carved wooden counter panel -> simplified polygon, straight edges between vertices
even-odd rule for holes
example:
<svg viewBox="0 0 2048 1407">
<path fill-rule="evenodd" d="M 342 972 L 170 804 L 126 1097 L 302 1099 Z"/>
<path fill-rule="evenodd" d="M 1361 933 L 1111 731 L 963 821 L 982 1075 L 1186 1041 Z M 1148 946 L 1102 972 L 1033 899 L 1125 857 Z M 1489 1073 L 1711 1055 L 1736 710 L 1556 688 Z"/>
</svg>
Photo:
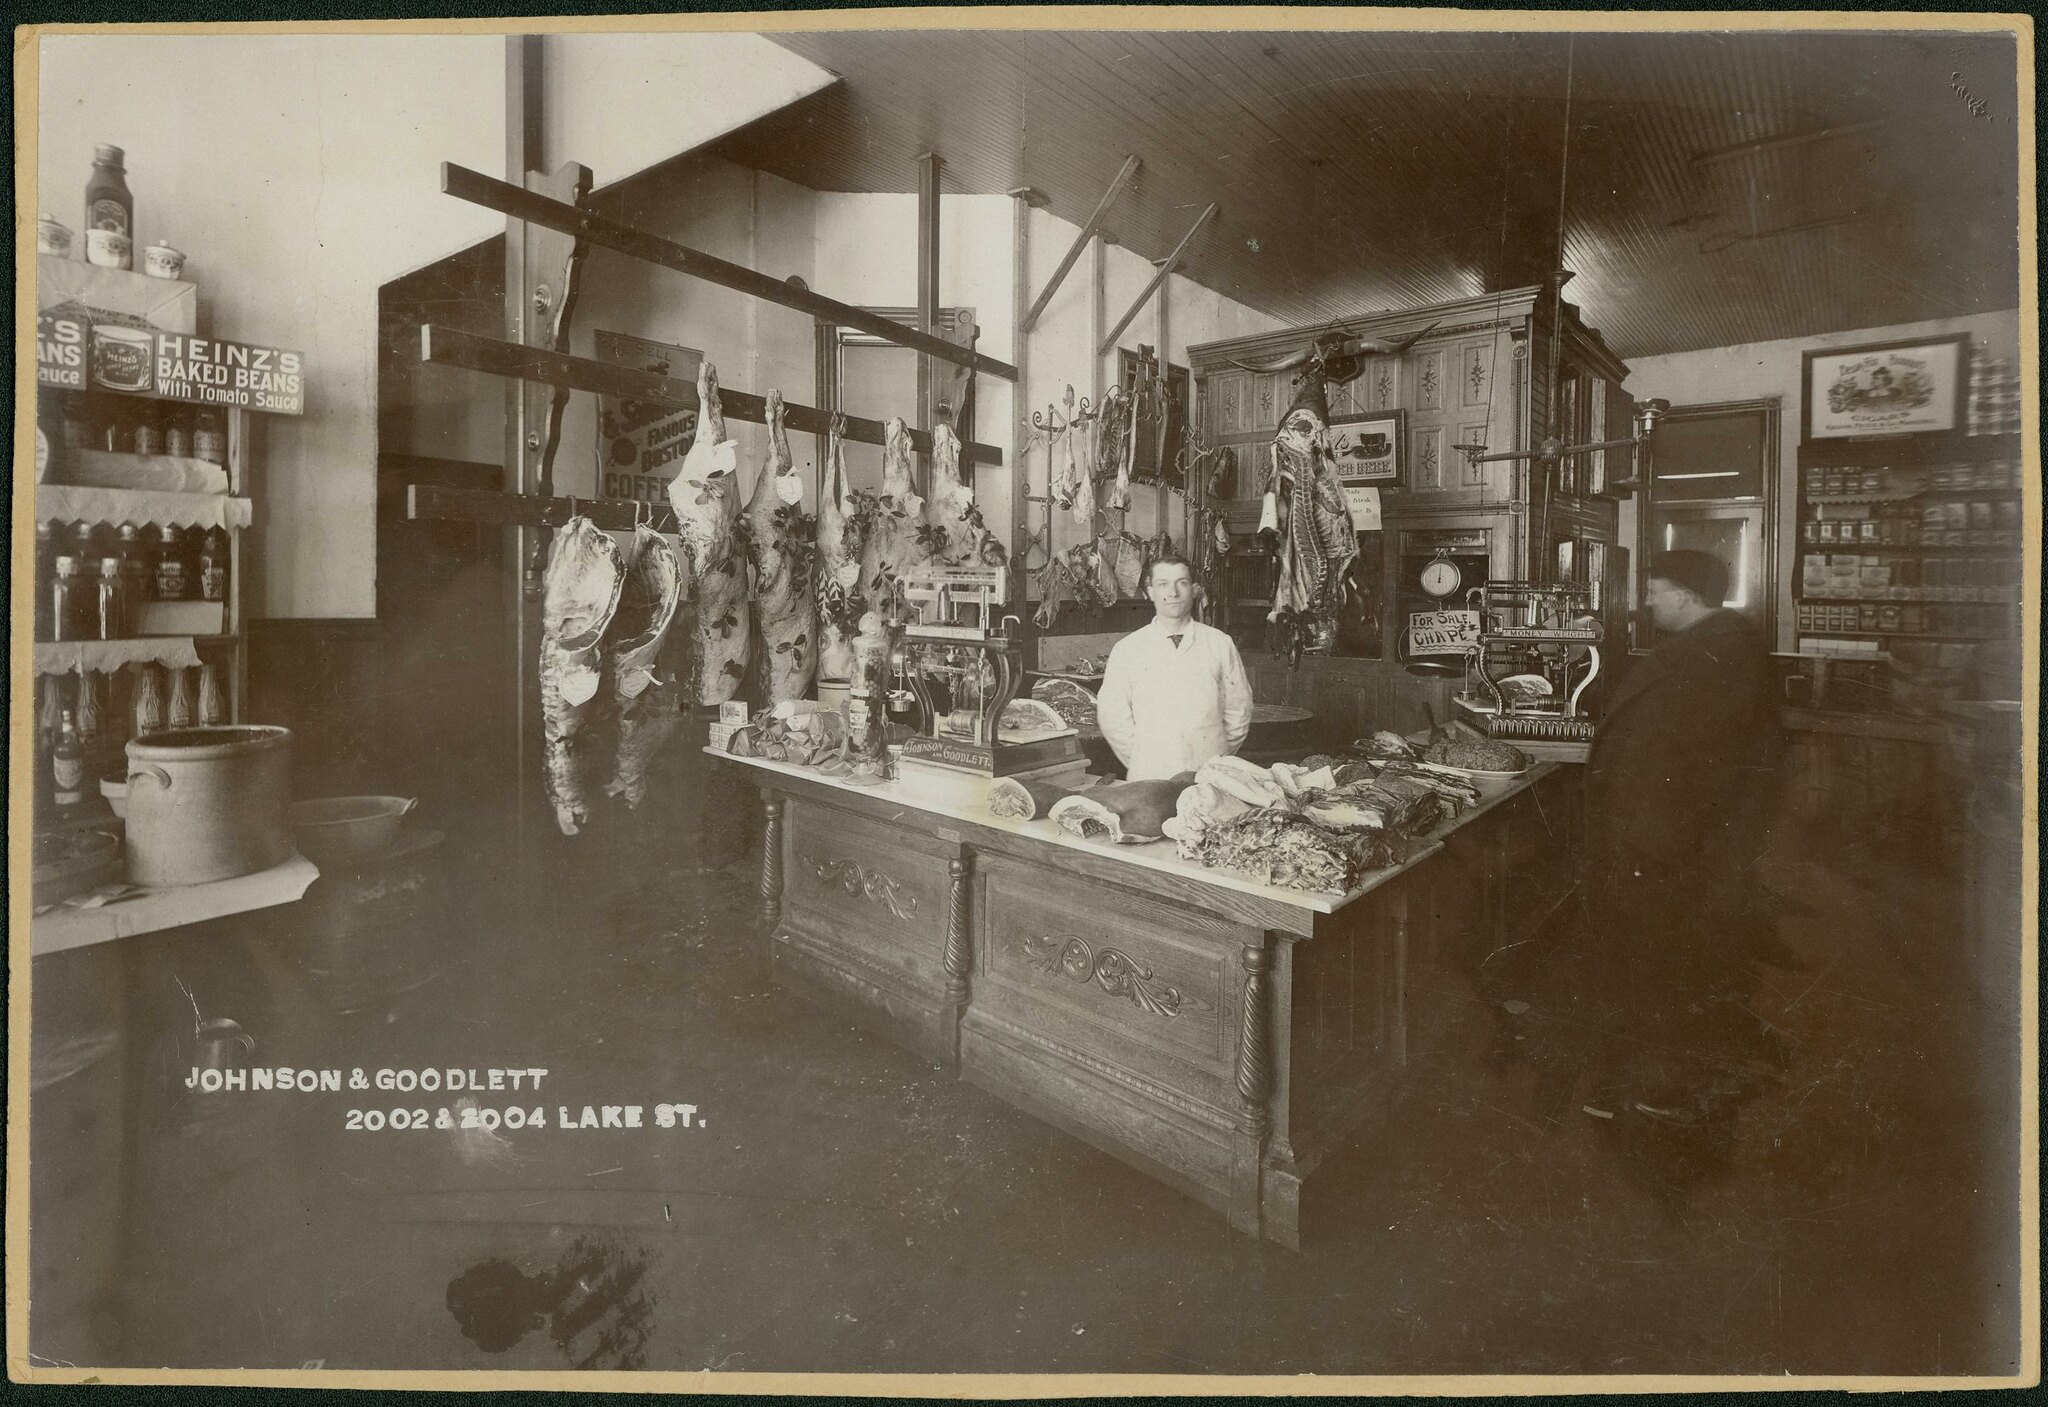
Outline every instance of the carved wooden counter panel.
<svg viewBox="0 0 2048 1407">
<path fill-rule="evenodd" d="M 745 759 L 767 802 L 762 901 L 773 959 L 869 1009 L 893 1034 L 988 1090 L 1225 1213 L 1239 1230 L 1298 1245 L 1302 1184 L 1360 1123 L 1407 1048 L 1409 952 L 1472 951 L 1463 929 L 1519 922 L 1474 875 L 1504 867 L 1489 855 L 1512 834 L 1521 850 L 1542 807 L 1535 795 L 1559 770 L 1544 766 L 1493 794 L 1399 868 L 1378 873 L 1349 897 L 1297 895 L 1177 861 L 1168 845 L 1113 848 L 1060 835 L 1049 823 L 1002 820 L 958 800 L 910 799 L 898 783 L 861 790 L 786 766 Z M 1455 916 L 1459 942 L 1429 931 L 1436 915 Z"/>
</svg>

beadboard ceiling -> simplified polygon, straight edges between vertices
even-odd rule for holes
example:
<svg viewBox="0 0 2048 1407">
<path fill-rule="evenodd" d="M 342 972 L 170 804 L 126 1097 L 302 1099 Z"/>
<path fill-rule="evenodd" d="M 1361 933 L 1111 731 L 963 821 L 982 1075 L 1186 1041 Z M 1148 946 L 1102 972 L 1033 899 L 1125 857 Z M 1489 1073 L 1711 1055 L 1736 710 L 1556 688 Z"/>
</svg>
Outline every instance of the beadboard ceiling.
<svg viewBox="0 0 2048 1407">
<path fill-rule="evenodd" d="M 1570 296 L 1623 358 L 2010 308 L 2018 304 L 2016 57 L 2008 39 L 1960 34 L 1673 33 L 1655 34 L 836 31 L 775 34 L 775 40 L 844 80 L 724 139 L 720 154 L 820 190 L 912 192 L 918 151 L 941 154 L 947 192 L 996 193 L 1030 185 L 1065 219 L 1081 224 L 1131 152 L 1144 167 L 1107 222 L 1117 242 L 1152 259 L 1165 256 L 1209 201 L 1221 214 L 1191 245 L 1184 271 L 1203 284 L 1292 323 L 1320 322 L 1532 284 L 1557 263 L 1561 185 Z"/>
</svg>

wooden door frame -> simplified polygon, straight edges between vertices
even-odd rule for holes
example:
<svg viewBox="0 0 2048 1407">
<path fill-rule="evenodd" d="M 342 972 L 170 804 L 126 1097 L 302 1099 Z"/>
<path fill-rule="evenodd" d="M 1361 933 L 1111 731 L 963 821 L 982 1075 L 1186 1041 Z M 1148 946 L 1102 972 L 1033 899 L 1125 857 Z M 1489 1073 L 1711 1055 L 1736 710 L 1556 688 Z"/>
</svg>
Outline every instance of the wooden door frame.
<svg viewBox="0 0 2048 1407">
<path fill-rule="evenodd" d="M 1756 411 L 1764 416 L 1761 495 L 1727 498 L 1682 500 L 1684 506 L 1745 508 L 1760 504 L 1762 510 L 1760 554 L 1762 571 L 1758 625 L 1768 641 L 1778 640 L 1779 545 L 1777 539 L 1781 461 L 1783 398 L 1775 395 L 1724 401 L 1672 406 L 1662 419 L 1666 422 Z M 1645 474 L 1634 537 L 1636 601 L 1643 601 L 1647 588 L 1649 559 L 1657 549 L 1651 539 L 1652 521 L 1660 504 L 1657 498 L 1653 439 L 1649 471 Z"/>
</svg>

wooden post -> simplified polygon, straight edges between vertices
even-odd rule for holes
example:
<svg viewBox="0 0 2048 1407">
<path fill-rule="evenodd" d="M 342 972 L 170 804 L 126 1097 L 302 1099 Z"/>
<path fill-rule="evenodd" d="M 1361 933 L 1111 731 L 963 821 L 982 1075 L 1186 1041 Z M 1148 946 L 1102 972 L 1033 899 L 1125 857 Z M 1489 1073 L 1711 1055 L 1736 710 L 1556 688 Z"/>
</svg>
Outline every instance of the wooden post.
<svg viewBox="0 0 2048 1407">
<path fill-rule="evenodd" d="M 939 293 L 940 229 L 940 181 L 943 162 L 936 153 L 926 152 L 918 156 L 918 205 L 917 209 L 918 271 L 917 313 L 919 331 L 926 336 L 936 336 Z M 917 365 L 917 404 L 921 423 L 928 428 L 937 426 L 937 372 L 932 356 L 920 352 Z M 932 470 L 930 458 L 926 455 L 918 477 L 920 493 L 930 493 Z"/>
<path fill-rule="evenodd" d="M 527 568 L 544 538 L 538 530 L 524 527 L 515 534 L 513 564 L 505 583 L 515 662 L 510 707 L 496 712 L 514 728 L 509 754 L 513 761 L 513 831 L 517 854 L 526 855 L 534 833 L 536 759 L 532 733 L 538 714 L 538 647 L 541 624 L 537 580 L 527 583 Z M 542 35 L 517 33 L 506 38 L 505 174 L 509 182 L 522 183 L 528 171 L 542 169 Z M 533 463 L 525 447 L 537 427 L 533 419 L 534 399 L 519 381 L 507 381 L 504 388 L 506 411 L 504 453 L 508 490 L 522 494 L 533 492 Z M 522 345 L 527 340 L 528 228 L 522 219 L 506 218 L 504 282 L 506 340 Z"/>
</svg>

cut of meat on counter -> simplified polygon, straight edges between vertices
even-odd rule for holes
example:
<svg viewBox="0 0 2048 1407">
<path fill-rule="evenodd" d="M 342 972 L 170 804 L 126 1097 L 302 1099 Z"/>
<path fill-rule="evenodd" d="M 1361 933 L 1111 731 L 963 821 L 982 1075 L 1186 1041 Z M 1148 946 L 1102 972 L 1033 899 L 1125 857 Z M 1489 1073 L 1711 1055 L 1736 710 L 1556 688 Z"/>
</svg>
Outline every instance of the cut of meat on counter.
<svg viewBox="0 0 2048 1407">
<path fill-rule="evenodd" d="M 1194 783 L 1194 773 L 1185 773 L 1170 779 L 1130 781 L 1095 787 L 1059 800 L 1049 811 L 1050 820 L 1069 833 L 1092 839 L 1105 839 L 1115 843 L 1143 843 L 1163 838 L 1165 824 L 1175 817 L 1178 798 Z"/>
<path fill-rule="evenodd" d="M 1097 720 L 1095 695 L 1078 683 L 1068 679 L 1048 678 L 1033 684 L 1032 697 L 1051 706 L 1063 720 L 1084 735 L 1101 735 Z"/>
<path fill-rule="evenodd" d="M 605 789 L 636 808 L 644 798 L 646 771 L 675 728 L 680 700 L 673 653 L 667 646 L 685 588 L 683 557 L 663 536 L 642 525 L 635 530 L 619 604 L 608 635 L 612 678 L 618 701 L 617 772 Z"/>
<path fill-rule="evenodd" d="M 1528 755 L 1509 744 L 1459 729 L 1439 729 L 1421 755 L 1421 761 L 1477 771 L 1518 772 L 1531 765 Z"/>
<path fill-rule="evenodd" d="M 786 435 L 784 401 L 779 390 L 770 389 L 766 398 L 770 452 L 748 507 L 747 543 L 753 571 L 755 612 L 764 651 L 763 668 L 769 704 L 809 696 L 816 659 L 817 611 L 812 565 L 815 548 L 815 522 L 802 508 L 802 480 L 795 470 Z"/>
<path fill-rule="evenodd" d="M 1276 887 L 1333 893 L 1347 893 L 1367 872 L 1401 862 L 1407 846 L 1397 833 L 1375 830 L 1337 832 L 1326 830 L 1305 819 L 1271 809 L 1256 809 L 1208 829 L 1197 844 L 1197 857 L 1204 866 L 1231 870 Z"/>
<path fill-rule="evenodd" d="M 1032 820 L 1046 817 L 1057 803 L 1081 790 L 1087 776 L 1067 773 L 1064 780 L 1029 777 L 1009 777 L 997 779 L 990 787 L 988 805 L 991 814 L 1023 820 Z"/>
<path fill-rule="evenodd" d="M 698 704 L 709 705 L 731 700 L 744 677 L 751 634 L 747 613 L 745 561 L 739 546 L 739 492 L 737 484 L 738 443 L 728 438 L 719 398 L 717 369 L 707 360 L 699 365 L 697 383 L 700 406 L 694 441 L 668 491 L 690 559 L 695 591 L 695 649 L 687 691 Z"/>
<path fill-rule="evenodd" d="M 571 519 L 554 534 L 544 575 L 539 669 L 543 730 L 543 759 L 546 788 L 562 834 L 574 835 L 588 818 L 590 792 L 604 778 L 591 776 L 600 758 L 609 764 L 608 749 L 592 745 L 612 697 L 602 689 L 604 670 L 603 639 L 622 598 L 624 572 L 619 550 L 611 537 L 581 516 Z"/>
</svg>

